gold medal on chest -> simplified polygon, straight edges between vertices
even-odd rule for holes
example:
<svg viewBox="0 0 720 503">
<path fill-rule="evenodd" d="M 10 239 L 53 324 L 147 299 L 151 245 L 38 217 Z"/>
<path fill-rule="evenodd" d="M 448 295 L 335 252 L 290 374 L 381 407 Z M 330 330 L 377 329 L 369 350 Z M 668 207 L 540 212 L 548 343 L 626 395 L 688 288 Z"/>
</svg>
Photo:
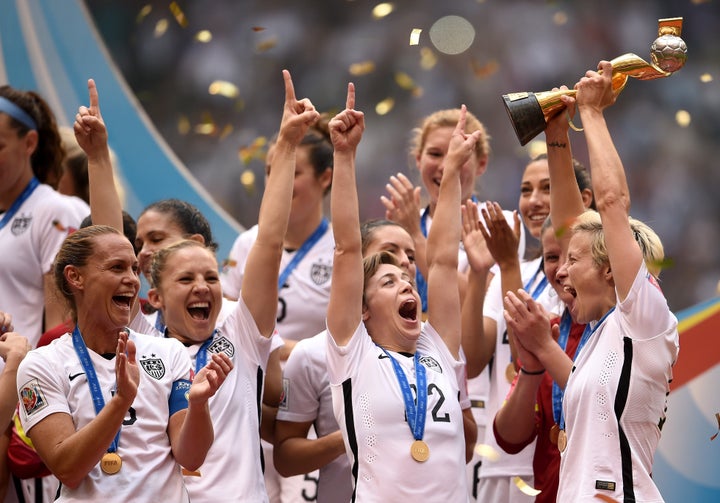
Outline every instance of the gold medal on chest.
<svg viewBox="0 0 720 503">
<path fill-rule="evenodd" d="M 415 440 L 411 445 L 410 453 L 413 459 L 418 462 L 425 462 L 429 457 L 429 447 L 424 441 L 420 440 Z"/>
<path fill-rule="evenodd" d="M 118 454 L 114 452 L 108 452 L 103 455 L 100 462 L 101 470 L 105 473 L 109 475 L 113 475 L 119 472 L 121 468 L 122 464 L 122 460 Z"/>
</svg>

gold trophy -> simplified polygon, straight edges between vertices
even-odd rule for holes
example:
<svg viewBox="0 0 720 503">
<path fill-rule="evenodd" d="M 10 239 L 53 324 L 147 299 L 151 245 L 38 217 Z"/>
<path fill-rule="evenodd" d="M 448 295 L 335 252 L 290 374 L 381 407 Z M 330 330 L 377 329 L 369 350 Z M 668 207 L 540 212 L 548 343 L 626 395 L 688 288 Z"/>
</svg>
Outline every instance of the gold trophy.
<svg viewBox="0 0 720 503">
<path fill-rule="evenodd" d="M 683 17 L 659 19 L 658 37 L 651 46 L 651 64 L 631 52 L 612 59 L 612 87 L 616 96 L 624 89 L 629 76 L 640 80 L 649 80 L 670 76 L 685 64 L 687 57 L 687 48 L 685 42 L 680 38 Z M 511 93 L 502 96 L 505 108 L 510 118 L 521 145 L 525 145 L 546 128 L 547 121 L 563 109 L 564 105 L 560 99 L 561 95 L 575 96 L 576 90 L 562 90 L 564 91 L 528 92 Z"/>
</svg>

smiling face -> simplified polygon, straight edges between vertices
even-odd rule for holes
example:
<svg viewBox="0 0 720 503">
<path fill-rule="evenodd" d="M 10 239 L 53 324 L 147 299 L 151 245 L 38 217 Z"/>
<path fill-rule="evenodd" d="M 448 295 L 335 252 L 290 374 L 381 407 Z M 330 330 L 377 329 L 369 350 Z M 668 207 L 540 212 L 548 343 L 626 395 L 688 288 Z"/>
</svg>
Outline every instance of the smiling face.
<svg viewBox="0 0 720 503">
<path fill-rule="evenodd" d="M 411 278 L 415 278 L 416 274 L 415 251 L 415 247 L 413 239 L 402 226 L 394 225 L 384 225 L 374 228 L 371 235 L 370 242 L 367 246 L 364 255 L 368 256 L 383 251 L 391 252 L 397 257 L 400 263 L 400 267 L 406 271 Z"/>
<path fill-rule="evenodd" d="M 187 246 L 178 245 L 162 252 L 169 254 L 163 260 L 162 270 L 156 275 L 156 287 L 148 291 L 148 297 L 153 306 L 161 310 L 169 335 L 185 343 L 192 343 L 206 340 L 213 332 L 222 303 L 222 294 L 217 261 L 213 253 L 202 245 L 186 241 Z"/>
<path fill-rule="evenodd" d="M 69 284 L 76 292 L 76 305 L 79 319 L 83 318 L 83 325 L 96 325 L 112 330 L 118 330 L 128 325 L 130 321 L 131 309 L 139 290 L 138 265 L 132 245 L 122 234 L 104 234 L 94 238 L 93 252 L 84 266 L 66 266 L 65 273 Z"/>
<path fill-rule="evenodd" d="M 577 323 L 587 323 L 601 318 L 615 303 L 615 291 L 609 266 L 598 266 L 593 257 L 591 248 L 592 237 L 588 232 L 576 231 L 572 236 L 568 245 L 567 260 L 557 271 L 556 277 L 567 293 L 574 297 L 574 302 L 569 306 L 572 317 Z"/>
<path fill-rule="evenodd" d="M 139 251 L 138 258 L 141 271 L 148 281 L 150 280 L 150 267 L 153 254 L 159 250 L 183 239 L 185 235 L 182 228 L 175 221 L 170 214 L 152 210 L 148 210 L 140 216 L 137 222 L 136 247 Z"/>
<path fill-rule="evenodd" d="M 571 312 L 575 298 L 571 293 L 565 290 L 562 284 L 557 277 L 557 272 L 566 259 L 562 252 L 561 246 L 555 235 L 553 228 L 551 226 L 543 230 L 541 239 L 542 247 L 544 273 L 549 282 L 561 300 L 568 308 Z"/>
<path fill-rule="evenodd" d="M 421 174 L 422 181 L 428 193 L 433 209 L 438 200 L 440 183 L 442 178 L 444 160 L 447 154 L 454 127 L 437 127 L 428 131 L 423 145 L 416 159 L 416 164 Z M 464 201 L 471 197 L 475 187 L 475 179 L 485 171 L 487 163 L 487 158 L 479 159 L 475 150 L 470 158 L 462 167 L 460 176 L 462 200 Z"/>
<path fill-rule="evenodd" d="M 389 350 L 414 352 L 416 343 L 421 329 L 421 321 L 420 317 L 421 303 L 419 295 L 414 287 L 413 280 L 406 271 L 395 265 L 387 263 L 381 263 L 375 272 L 366 282 L 364 293 L 363 320 L 372 339 L 381 346 Z"/>
<path fill-rule="evenodd" d="M 546 159 L 532 161 L 526 168 L 522 178 L 520 196 L 518 204 L 520 213 L 525 224 L 532 236 L 539 239 L 543 223 L 550 213 L 550 184 L 548 163 Z"/>
</svg>

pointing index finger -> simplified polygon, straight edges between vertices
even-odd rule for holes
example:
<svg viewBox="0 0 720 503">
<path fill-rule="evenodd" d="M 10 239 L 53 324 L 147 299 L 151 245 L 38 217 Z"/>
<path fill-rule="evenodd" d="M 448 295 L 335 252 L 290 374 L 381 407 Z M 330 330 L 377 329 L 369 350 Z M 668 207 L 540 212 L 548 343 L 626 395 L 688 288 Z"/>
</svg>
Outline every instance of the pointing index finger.
<svg viewBox="0 0 720 503">
<path fill-rule="evenodd" d="M 355 87 L 353 83 L 349 81 L 348 86 L 346 102 L 346 109 L 350 109 L 350 110 L 354 109 L 355 103 Z"/>
<path fill-rule="evenodd" d="M 96 85 L 94 79 L 88 79 L 88 86 L 90 105 L 90 109 L 94 115 L 99 114 L 99 97 Z"/>
<path fill-rule="evenodd" d="M 296 101 L 296 97 L 292 80 L 291 76 L 288 70 L 282 70 L 283 75 L 285 84 L 285 98 L 286 102 L 291 101 Z"/>
</svg>

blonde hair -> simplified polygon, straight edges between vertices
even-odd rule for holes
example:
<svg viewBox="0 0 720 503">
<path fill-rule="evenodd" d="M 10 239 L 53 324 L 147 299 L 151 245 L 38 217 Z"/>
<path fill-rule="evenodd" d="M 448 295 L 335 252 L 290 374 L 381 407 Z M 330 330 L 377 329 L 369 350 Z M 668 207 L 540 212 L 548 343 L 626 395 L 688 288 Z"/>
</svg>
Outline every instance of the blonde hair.
<svg viewBox="0 0 720 503">
<path fill-rule="evenodd" d="M 659 276 L 664 256 L 664 248 L 658 235 L 647 225 L 639 220 L 628 217 L 633 235 L 641 250 L 644 260 L 649 272 L 655 276 Z M 588 210 L 579 216 L 571 228 L 571 232 L 585 232 L 591 235 L 591 253 L 595 264 L 599 266 L 609 264 L 609 259 L 601 219 L 599 213 L 593 210 Z"/>
<path fill-rule="evenodd" d="M 455 127 L 460 117 L 460 108 L 440 110 L 425 117 L 419 127 L 413 129 L 410 149 L 410 153 L 414 158 L 418 157 L 424 147 L 428 134 L 435 129 L 445 127 Z M 476 116 L 467 110 L 466 117 L 465 133 L 471 133 L 478 130 L 482 131 L 479 139 L 475 146 L 475 151 L 479 160 L 490 156 L 489 136 L 484 125 L 478 120 Z"/>
</svg>

